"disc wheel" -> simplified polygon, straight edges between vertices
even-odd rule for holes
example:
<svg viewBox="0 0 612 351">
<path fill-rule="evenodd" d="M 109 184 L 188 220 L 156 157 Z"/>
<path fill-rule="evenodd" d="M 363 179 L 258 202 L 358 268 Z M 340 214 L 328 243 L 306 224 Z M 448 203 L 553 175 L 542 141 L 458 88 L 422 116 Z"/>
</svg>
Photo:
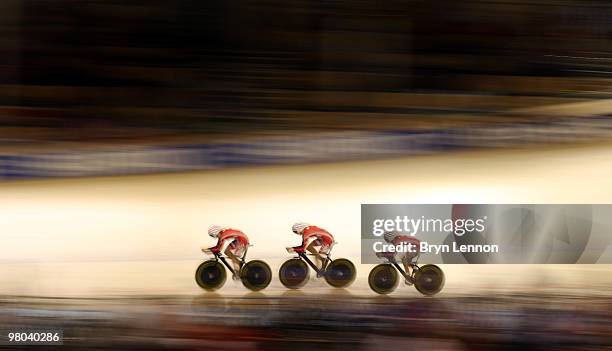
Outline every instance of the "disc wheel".
<svg viewBox="0 0 612 351">
<path fill-rule="evenodd" d="M 263 289 L 267 287 L 271 282 L 272 274 L 271 270 L 268 264 L 260 260 L 254 260 L 247 263 L 243 267 L 240 272 L 240 277 L 242 282 L 245 287 L 249 289 L 254 291 L 258 291 Z"/>
<path fill-rule="evenodd" d="M 279 273 L 279 278 L 282 284 L 286 287 L 292 289 L 297 289 L 305 285 L 309 279 L 309 273 L 310 273 L 308 265 L 305 262 L 298 258 L 293 258 L 283 263 L 280 268 Z"/>
<path fill-rule="evenodd" d="M 416 289 L 422 294 L 428 296 L 432 296 L 440 292 L 444 285 L 445 281 L 445 277 L 443 272 L 438 266 L 434 265 L 424 265 L 416 271 L 414 276 L 415 280 L 414 284 Z"/>
<path fill-rule="evenodd" d="M 356 269 L 353 263 L 347 259 L 340 258 L 330 262 L 326 269 L 325 274 L 325 279 L 329 285 L 338 288 L 343 288 L 348 286 L 355 280 L 356 274 Z"/>
<path fill-rule="evenodd" d="M 196 270 L 195 278 L 197 283 L 201 288 L 209 291 L 213 291 L 219 289 L 225 282 L 227 277 L 225 269 L 221 263 L 215 260 L 204 261 Z"/>
<path fill-rule="evenodd" d="M 388 294 L 394 291 L 398 285 L 399 279 L 399 274 L 396 268 L 389 264 L 379 264 L 372 269 L 369 274 L 368 278 L 368 282 L 371 289 L 375 292 L 379 294 Z"/>
</svg>

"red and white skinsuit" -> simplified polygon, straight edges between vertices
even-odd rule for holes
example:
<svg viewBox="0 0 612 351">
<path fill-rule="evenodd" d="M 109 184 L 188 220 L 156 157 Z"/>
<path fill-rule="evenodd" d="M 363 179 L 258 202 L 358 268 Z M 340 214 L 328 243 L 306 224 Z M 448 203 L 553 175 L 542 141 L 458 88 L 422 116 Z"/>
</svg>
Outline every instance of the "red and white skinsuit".
<svg viewBox="0 0 612 351">
<path fill-rule="evenodd" d="M 241 231 L 235 229 L 227 228 L 222 230 L 219 234 L 217 243 L 215 246 L 208 249 L 213 253 L 217 254 L 222 252 L 224 246 L 227 245 L 225 252 L 229 251 L 230 252 L 237 257 L 243 257 L 246 253 L 246 251 L 249 245 L 249 239 L 247 235 Z"/>
<path fill-rule="evenodd" d="M 317 252 L 321 254 L 328 254 L 331 250 L 334 244 L 334 239 L 333 235 L 324 229 L 313 225 L 304 228 L 300 234 L 302 235 L 302 244 L 296 247 L 292 248 L 294 252 L 299 253 L 303 253 L 308 247 L 312 245 L 318 248 Z"/>
<path fill-rule="evenodd" d="M 413 251 L 399 252 L 381 252 L 379 256 L 385 257 L 393 261 L 399 259 L 404 265 L 408 265 L 412 263 L 414 259 L 418 257 L 420 253 L 420 240 L 413 236 L 407 235 L 396 235 L 390 243 L 395 246 L 402 245 L 412 245 Z"/>
</svg>

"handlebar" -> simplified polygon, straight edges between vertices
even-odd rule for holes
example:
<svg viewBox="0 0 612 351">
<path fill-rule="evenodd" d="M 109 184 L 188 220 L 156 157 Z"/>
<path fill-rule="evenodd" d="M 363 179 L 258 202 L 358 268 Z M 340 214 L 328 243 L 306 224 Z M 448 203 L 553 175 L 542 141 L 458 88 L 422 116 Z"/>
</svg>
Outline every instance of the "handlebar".
<svg viewBox="0 0 612 351">
<path fill-rule="evenodd" d="M 217 256 L 221 255 L 219 254 L 221 253 L 216 253 L 211 250 L 211 248 L 207 248 L 203 247 L 202 249 L 201 247 L 201 251 L 206 254 Z"/>
</svg>

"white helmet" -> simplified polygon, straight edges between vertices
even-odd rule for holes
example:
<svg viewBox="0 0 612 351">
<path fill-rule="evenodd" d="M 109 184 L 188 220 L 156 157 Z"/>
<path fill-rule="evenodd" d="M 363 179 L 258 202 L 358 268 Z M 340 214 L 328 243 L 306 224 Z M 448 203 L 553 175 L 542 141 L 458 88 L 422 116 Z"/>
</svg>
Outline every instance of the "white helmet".
<svg viewBox="0 0 612 351">
<path fill-rule="evenodd" d="M 384 232 L 384 240 L 389 243 L 392 243 L 394 239 L 401 235 L 400 233 L 394 231 Z"/>
<path fill-rule="evenodd" d="M 218 237 L 220 233 L 223 229 L 222 227 L 216 225 L 212 225 L 214 226 L 209 227 L 208 231 L 208 235 L 214 238 L 218 238 Z"/>
<path fill-rule="evenodd" d="M 303 230 L 310 226 L 309 224 L 299 222 L 292 225 L 292 231 L 296 234 L 302 234 Z"/>
</svg>

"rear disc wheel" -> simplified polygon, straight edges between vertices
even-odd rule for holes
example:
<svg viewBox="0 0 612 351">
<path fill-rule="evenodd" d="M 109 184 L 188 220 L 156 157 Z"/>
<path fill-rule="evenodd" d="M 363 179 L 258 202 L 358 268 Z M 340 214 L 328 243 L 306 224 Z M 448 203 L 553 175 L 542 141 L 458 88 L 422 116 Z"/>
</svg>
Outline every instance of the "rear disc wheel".
<svg viewBox="0 0 612 351">
<path fill-rule="evenodd" d="M 398 272 L 396 268 L 389 264 L 379 264 L 372 269 L 369 275 L 368 280 L 369 285 L 371 289 L 375 292 L 379 294 L 388 294 L 394 291 L 398 284 L 399 280 L 399 276 Z"/>
<path fill-rule="evenodd" d="M 288 260 L 281 265 L 279 272 L 279 278 L 282 284 L 286 287 L 292 289 L 297 289 L 305 285 L 309 278 L 309 273 L 310 273 L 308 265 L 302 260 L 298 258 L 295 258 Z"/>
<path fill-rule="evenodd" d="M 215 260 L 204 261 L 196 270 L 195 278 L 197 283 L 201 288 L 209 291 L 213 291 L 219 289 L 225 282 L 227 277 L 226 275 L 226 271 L 222 264 Z"/>
</svg>

